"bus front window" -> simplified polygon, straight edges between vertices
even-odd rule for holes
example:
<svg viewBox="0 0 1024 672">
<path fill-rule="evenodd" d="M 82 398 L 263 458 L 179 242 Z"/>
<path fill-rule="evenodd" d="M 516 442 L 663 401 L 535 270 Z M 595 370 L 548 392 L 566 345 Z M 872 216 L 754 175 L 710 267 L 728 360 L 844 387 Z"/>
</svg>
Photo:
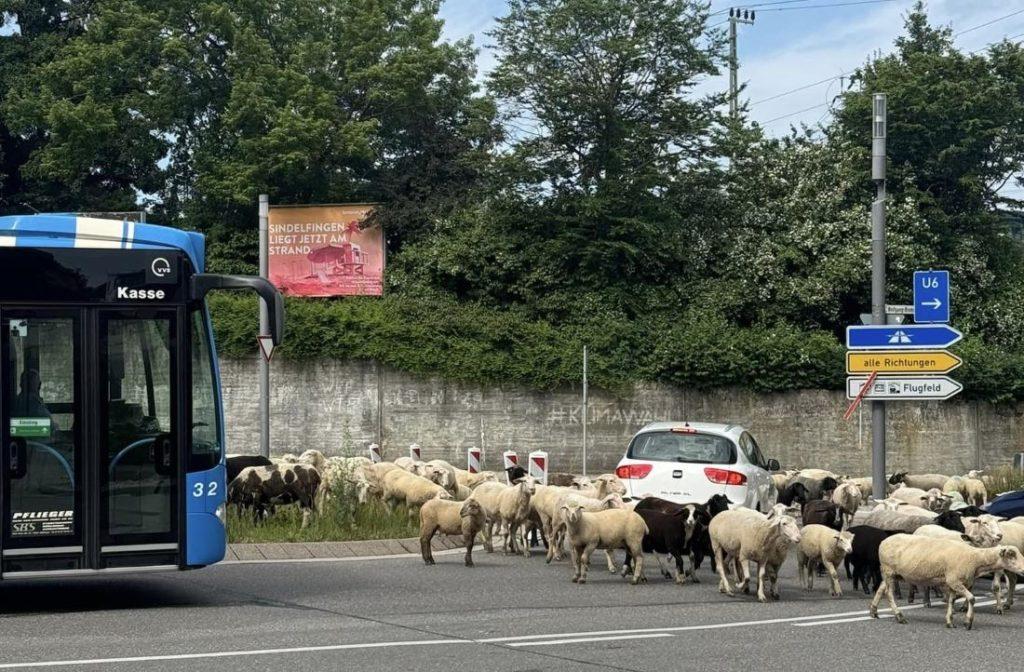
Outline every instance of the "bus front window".
<svg viewBox="0 0 1024 672">
<path fill-rule="evenodd" d="M 191 359 L 192 385 L 192 439 L 188 471 L 193 472 L 211 469 L 220 462 L 221 450 L 219 438 L 218 407 L 211 352 L 211 345 L 202 312 L 197 311 L 192 313 L 191 326 L 192 354 Z"/>
</svg>

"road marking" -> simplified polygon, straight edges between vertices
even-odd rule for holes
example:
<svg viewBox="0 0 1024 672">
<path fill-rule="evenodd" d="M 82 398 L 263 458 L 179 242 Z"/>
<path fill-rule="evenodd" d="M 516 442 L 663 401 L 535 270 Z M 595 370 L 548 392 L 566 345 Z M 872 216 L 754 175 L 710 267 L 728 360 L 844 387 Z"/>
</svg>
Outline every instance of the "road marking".
<svg viewBox="0 0 1024 672">
<path fill-rule="evenodd" d="M 873 616 L 866 616 L 828 620 L 821 620 L 810 622 L 802 622 L 792 624 L 796 627 L 808 627 L 822 625 L 828 625 L 838 623 L 846 623 L 872 620 Z M 988 599 L 975 602 L 975 609 L 995 604 L 995 599 Z M 902 611 L 925 608 L 924 604 L 913 604 L 900 607 Z M 893 618 L 895 614 L 889 613 L 880 613 L 878 618 Z M 933 608 L 945 608 L 944 601 L 936 604 Z"/>
<path fill-rule="evenodd" d="M 659 633 L 599 637 L 585 637 L 565 639 L 538 641 L 524 641 L 510 643 L 506 646 L 515 647 L 540 646 L 580 643 L 622 640 L 662 638 L 671 638 L 675 635 L 663 632 Z"/>
<path fill-rule="evenodd" d="M 263 564 L 323 563 L 329 563 L 386 560 L 391 559 L 417 559 L 423 561 L 420 553 L 408 553 L 406 554 L 394 554 L 386 555 L 316 558 L 270 559 L 224 560 L 211 567 L 216 567 L 238 565 Z M 465 548 L 460 549 L 449 549 L 433 552 L 433 556 L 443 556 L 465 553 Z"/>
<path fill-rule="evenodd" d="M 400 647 L 463 644 L 473 644 L 473 640 L 445 639 L 436 640 L 419 640 L 354 644 L 327 645 L 317 646 L 248 650 L 226 651 L 199 653 L 140 656 L 117 658 L 66 660 L 8 663 L 0 664 L 0 669 L 37 668 L 72 666 L 105 665 L 146 662 L 223 658 L 238 656 L 254 656 L 297 653 Z"/>
</svg>

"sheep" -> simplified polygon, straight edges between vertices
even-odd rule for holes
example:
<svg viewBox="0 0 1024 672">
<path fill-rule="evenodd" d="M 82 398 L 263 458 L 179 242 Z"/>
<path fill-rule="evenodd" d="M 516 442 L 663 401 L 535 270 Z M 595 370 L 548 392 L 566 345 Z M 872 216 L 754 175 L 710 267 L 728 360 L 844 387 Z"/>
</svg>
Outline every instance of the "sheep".
<svg viewBox="0 0 1024 672">
<path fill-rule="evenodd" d="M 246 467 L 255 466 L 271 466 L 274 464 L 272 460 L 261 455 L 251 455 L 227 454 L 225 459 L 227 474 L 226 483 L 231 483 Z"/>
<path fill-rule="evenodd" d="M 996 523 L 1002 536 L 1001 544 L 1015 547 L 1024 552 L 1024 518 L 1019 518 L 1006 522 L 993 520 L 995 517 L 988 516 L 987 519 Z M 1013 607 L 1017 580 L 1017 575 L 1011 572 L 1005 575 L 1008 583 L 1007 587 L 1008 597 L 1005 605 L 1007 609 Z"/>
<path fill-rule="evenodd" d="M 872 590 L 877 590 L 881 582 L 880 562 L 878 556 L 878 549 L 882 541 L 891 536 L 900 532 L 881 529 L 865 525 L 851 527 L 848 531 L 854 534 L 851 549 L 844 561 L 847 577 L 852 580 L 852 586 L 855 591 L 859 584 L 865 595 L 869 595 Z M 868 580 L 869 576 L 872 580 L 872 584 L 869 589 Z"/>
<path fill-rule="evenodd" d="M 485 482 L 498 482 L 497 475 L 492 471 L 485 471 L 477 473 L 473 473 L 466 470 L 455 468 L 456 480 L 458 484 L 472 489 Z"/>
<path fill-rule="evenodd" d="M 949 477 L 941 474 L 919 474 L 913 475 L 906 472 L 896 472 L 889 479 L 889 484 L 896 485 L 902 483 L 906 486 L 926 490 L 933 488 L 942 489 Z"/>
<path fill-rule="evenodd" d="M 1008 522 L 1021 525 L 1024 525 L 1024 516 L 1019 516 L 1011 519 Z"/>
<path fill-rule="evenodd" d="M 906 515 L 896 511 L 876 509 L 865 518 L 861 524 L 885 530 L 912 534 L 917 528 L 934 522 L 934 518 L 912 515 Z"/>
<path fill-rule="evenodd" d="M 750 575 L 748 561 L 758 562 L 758 598 L 760 602 L 767 602 L 769 598 L 765 591 L 765 577 L 772 581 L 771 596 L 777 598 L 777 568 L 784 560 L 790 545 L 799 543 L 801 536 L 795 520 L 787 515 L 764 516 L 755 512 L 729 509 L 712 518 L 709 528 L 712 546 L 720 578 L 719 591 L 730 596 L 735 595 L 726 575 L 726 557 L 736 562 L 737 577 L 742 572 L 743 578 L 738 587 L 745 593 L 749 593 Z"/>
<path fill-rule="evenodd" d="M 476 535 L 483 528 L 486 516 L 478 501 L 470 498 L 464 502 L 459 502 L 442 499 L 430 499 L 420 507 L 420 534 L 421 554 L 426 565 L 435 565 L 431 547 L 431 541 L 436 532 L 451 535 L 461 534 L 466 550 L 464 561 L 466 567 L 473 567 L 472 549 Z"/>
<path fill-rule="evenodd" d="M 269 466 L 247 466 L 228 486 L 227 501 L 242 507 L 251 507 L 256 522 L 266 516 L 274 504 L 298 503 L 303 512 L 302 528 L 306 528 L 312 515 L 319 512 L 320 499 L 317 492 L 321 483 L 320 473 L 310 465 L 298 463 L 291 464 L 280 463 Z"/>
<path fill-rule="evenodd" d="M 578 488 L 579 492 L 584 495 L 596 499 L 602 499 L 611 494 L 626 495 L 626 490 L 625 485 L 613 474 L 602 474 L 592 479 L 592 485 Z"/>
<path fill-rule="evenodd" d="M 854 483 L 841 483 L 833 492 L 832 497 L 832 501 L 839 509 L 842 519 L 842 528 L 845 529 L 849 527 L 852 522 L 854 516 L 861 503 L 861 491 Z"/>
<path fill-rule="evenodd" d="M 778 493 L 777 501 L 782 504 L 789 506 L 795 503 L 802 505 L 811 499 L 810 494 L 806 486 L 803 483 L 795 482 L 788 485 Z"/>
<path fill-rule="evenodd" d="M 458 482 L 456 468 L 446 461 L 437 459 L 425 462 L 425 466 L 434 470 L 438 477 L 437 480 L 432 479 L 451 493 L 455 494 Z"/>
<path fill-rule="evenodd" d="M 457 484 L 455 490 L 453 494 L 453 499 L 457 501 L 465 501 L 471 497 L 473 490 L 466 486 L 461 484 Z"/>
<path fill-rule="evenodd" d="M 797 557 L 800 580 L 807 590 L 812 590 L 815 566 L 820 563 L 824 565 L 830 576 L 832 585 L 831 596 L 838 597 L 842 595 L 842 589 L 839 583 L 836 567 L 851 552 L 854 535 L 848 531 L 838 532 L 826 526 L 811 523 L 801 528 L 801 538 L 797 548 Z"/>
<path fill-rule="evenodd" d="M 688 510 L 696 522 L 693 539 L 689 546 L 691 565 L 691 571 L 689 579 L 695 583 L 700 581 L 696 575 L 696 570 L 701 566 L 704 557 L 710 557 L 714 560 L 708 528 L 711 519 L 720 513 L 729 509 L 731 502 L 726 495 L 718 494 L 710 497 L 705 504 L 690 504 L 682 505 L 652 496 L 646 497 L 635 503 L 634 510 L 649 509 L 671 514 Z"/>
<path fill-rule="evenodd" d="M 487 553 L 494 553 L 493 538 L 495 524 L 499 526 L 500 533 L 500 514 L 499 510 L 501 495 L 504 491 L 510 489 L 508 485 L 498 482 L 486 482 L 479 485 L 473 492 L 473 498 L 479 502 L 485 513 L 487 520 L 483 528 L 484 548 Z"/>
<path fill-rule="evenodd" d="M 974 478 L 969 478 L 965 480 L 965 485 L 963 494 L 965 501 L 976 506 L 982 506 L 988 503 L 988 494 L 986 486 L 982 480 Z"/>
<path fill-rule="evenodd" d="M 813 499 L 802 506 L 801 518 L 804 525 L 811 524 L 822 524 L 839 532 L 843 527 L 843 518 L 838 506 L 829 501 L 822 499 Z"/>
<path fill-rule="evenodd" d="M 895 499 L 911 505 L 923 508 L 930 509 L 929 505 L 931 498 L 927 492 L 923 489 L 904 486 L 896 489 L 889 495 L 889 499 Z"/>
<path fill-rule="evenodd" d="M 498 493 L 497 502 L 498 519 L 506 531 L 503 547 L 504 553 L 517 552 L 517 534 L 521 533 L 521 526 L 525 524 L 530 514 L 529 502 L 536 489 L 536 479 L 528 476 L 520 480 L 515 486 L 506 488 Z M 522 541 L 522 552 L 525 558 L 531 555 L 525 537 Z"/>
<path fill-rule="evenodd" d="M 960 596 L 968 602 L 965 624 L 969 631 L 973 627 L 975 598 L 970 589 L 979 575 L 1000 570 L 1016 573 L 1024 573 L 1024 557 L 1019 549 L 1011 546 L 1000 546 L 989 548 L 975 548 L 958 541 L 910 535 L 895 535 L 882 542 L 879 548 L 882 581 L 871 602 L 868 612 L 872 618 L 878 618 L 878 605 L 884 593 L 898 624 L 907 622 L 893 595 L 893 587 L 897 576 L 914 585 L 939 588 L 946 592 L 946 626 L 953 629 L 953 601 Z"/>
<path fill-rule="evenodd" d="M 771 474 L 771 478 L 775 487 L 777 492 L 781 492 L 789 483 L 790 479 L 798 473 L 796 470 L 787 470 L 785 471 Z"/>
<path fill-rule="evenodd" d="M 568 488 L 554 500 L 554 511 L 559 512 L 566 506 L 572 507 L 578 505 L 583 507 L 586 512 L 595 512 L 615 508 L 625 508 L 621 498 L 618 494 L 611 494 L 601 499 L 589 497 L 574 489 Z M 551 522 L 551 530 L 548 549 L 546 556 L 546 564 L 556 557 L 565 537 L 567 525 L 563 515 L 557 512 L 555 517 Z M 616 570 L 611 551 L 605 550 L 606 560 L 608 571 L 613 574 Z"/>
<path fill-rule="evenodd" d="M 676 565 L 675 582 L 680 585 L 686 583 L 683 556 L 690 554 L 689 547 L 693 539 L 696 522 L 692 509 L 684 509 L 677 513 L 672 514 L 646 508 L 635 511 L 644 521 L 648 531 L 643 538 L 643 552 L 654 553 L 661 565 L 660 554 L 672 555 Z M 622 570 L 623 576 L 627 574 L 633 558 L 628 556 Z M 662 572 L 668 579 L 673 577 L 663 567 Z"/>
<path fill-rule="evenodd" d="M 649 530 L 640 514 L 624 509 L 611 509 L 595 512 L 586 512 L 583 506 L 578 504 L 562 505 L 560 511 L 566 523 L 567 537 L 571 548 L 574 568 L 573 583 L 582 584 L 586 582 L 590 556 L 594 549 L 611 550 L 621 548 L 627 549 L 627 562 L 631 559 L 634 564 L 633 575 L 630 582 L 634 585 L 646 580 L 643 571 L 644 560 L 643 551 L 643 539 Z"/>
<path fill-rule="evenodd" d="M 423 462 L 415 460 L 411 457 L 403 456 L 394 460 L 394 464 L 405 471 L 419 475 L 419 470 L 418 465 L 424 464 Z"/>
<path fill-rule="evenodd" d="M 853 478 L 843 477 L 842 482 L 848 484 L 853 484 L 860 491 L 862 502 L 873 496 L 873 479 L 870 477 L 859 477 Z"/>
<path fill-rule="evenodd" d="M 1002 534 L 995 522 L 984 520 L 978 517 L 962 518 L 963 531 L 956 531 L 948 528 L 933 524 L 924 525 L 916 529 L 913 534 L 923 536 L 965 541 L 979 547 L 996 545 L 1002 538 Z"/>
<path fill-rule="evenodd" d="M 939 514 L 929 509 L 903 503 L 901 503 L 896 510 L 899 514 L 932 519 L 936 518 Z"/>
<path fill-rule="evenodd" d="M 794 483 L 802 483 L 807 489 L 810 499 L 819 499 L 828 497 L 828 494 L 838 486 L 838 481 L 834 474 L 825 470 L 811 469 L 806 469 L 795 475 L 790 481 L 790 485 Z"/>
<path fill-rule="evenodd" d="M 307 464 L 315 468 L 322 475 L 327 465 L 327 459 L 321 451 L 314 449 L 309 449 L 298 455 L 298 462 Z"/>
<path fill-rule="evenodd" d="M 451 494 L 442 487 L 427 479 L 401 469 L 390 470 L 384 477 L 382 498 L 388 506 L 389 511 L 393 510 L 395 503 L 403 503 L 410 508 L 410 516 L 416 508 L 433 498 L 452 499 Z"/>
</svg>

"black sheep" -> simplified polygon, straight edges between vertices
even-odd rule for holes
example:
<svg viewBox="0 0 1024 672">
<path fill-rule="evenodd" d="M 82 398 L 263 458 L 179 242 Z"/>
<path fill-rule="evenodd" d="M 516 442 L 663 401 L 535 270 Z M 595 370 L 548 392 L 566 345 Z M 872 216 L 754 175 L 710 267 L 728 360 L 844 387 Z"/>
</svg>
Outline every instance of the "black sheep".
<svg viewBox="0 0 1024 672">
<path fill-rule="evenodd" d="M 852 550 L 845 558 L 844 562 L 847 575 L 852 581 L 853 588 L 857 590 L 859 582 L 864 594 L 869 594 L 873 591 L 877 591 L 882 579 L 878 552 L 880 544 L 887 538 L 899 532 L 879 529 L 871 526 L 862 525 L 850 528 L 849 532 L 853 533 Z M 872 582 L 870 588 L 868 581 L 869 576 Z"/>
<path fill-rule="evenodd" d="M 802 510 L 802 521 L 803 525 L 812 524 L 817 524 L 824 525 L 838 531 L 842 531 L 842 516 L 838 506 L 831 502 L 823 499 L 813 499 L 804 504 Z"/>
<path fill-rule="evenodd" d="M 227 483 L 231 483 L 241 472 L 244 469 L 251 466 L 272 466 L 273 462 L 269 458 L 259 455 L 228 455 L 226 459 Z"/>
<path fill-rule="evenodd" d="M 785 487 L 779 495 L 777 500 L 779 504 L 784 504 L 787 506 L 791 506 L 795 503 L 802 505 L 807 503 L 811 498 L 810 494 L 806 486 L 802 483 L 798 482 L 794 482 Z"/>
<path fill-rule="evenodd" d="M 685 581 L 684 556 L 690 554 L 692 563 L 691 544 L 695 530 L 696 522 L 691 504 L 674 513 L 668 513 L 651 509 L 640 509 L 635 512 L 643 518 L 648 530 L 643 539 L 643 553 L 669 554 L 675 559 L 677 571 L 676 582 L 681 584 Z M 622 575 L 628 574 L 632 569 L 633 557 L 627 552 Z M 670 573 L 663 568 L 662 571 L 666 578 L 672 578 Z"/>
</svg>

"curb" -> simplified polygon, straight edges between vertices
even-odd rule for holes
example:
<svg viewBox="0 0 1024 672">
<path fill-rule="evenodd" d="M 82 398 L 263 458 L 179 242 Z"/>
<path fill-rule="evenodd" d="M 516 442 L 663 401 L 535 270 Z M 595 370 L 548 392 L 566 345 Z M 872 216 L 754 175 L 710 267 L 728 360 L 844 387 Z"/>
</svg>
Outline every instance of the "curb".
<svg viewBox="0 0 1024 672">
<path fill-rule="evenodd" d="M 337 542 L 246 543 L 233 543 L 228 546 L 223 562 L 260 562 L 284 560 L 317 560 L 400 557 L 420 554 L 420 542 L 418 536 L 414 538 Z M 434 551 L 443 551 L 461 548 L 461 538 L 439 535 L 432 540 L 431 546 Z"/>
</svg>

